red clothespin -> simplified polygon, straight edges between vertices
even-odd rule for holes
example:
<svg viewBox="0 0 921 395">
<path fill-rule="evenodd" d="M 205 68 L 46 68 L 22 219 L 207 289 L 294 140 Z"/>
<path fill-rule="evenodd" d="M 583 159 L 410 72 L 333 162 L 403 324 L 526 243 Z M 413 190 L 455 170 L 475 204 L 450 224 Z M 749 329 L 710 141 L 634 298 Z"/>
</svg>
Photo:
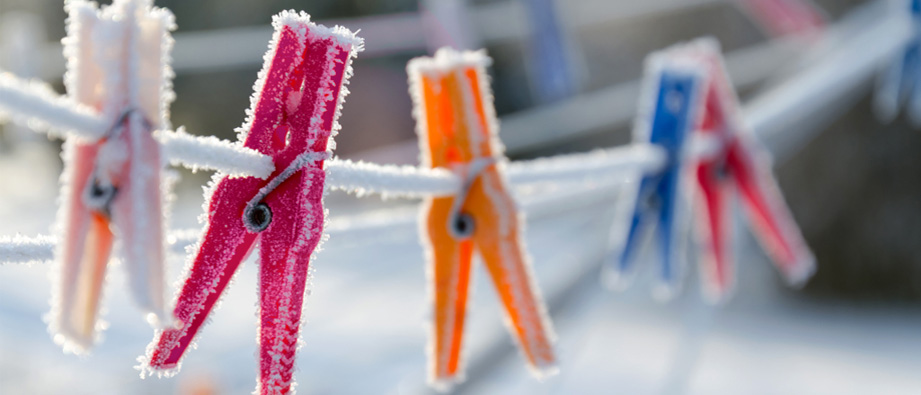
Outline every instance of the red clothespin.
<svg viewBox="0 0 921 395">
<path fill-rule="evenodd" d="M 485 263 L 504 306 L 509 329 L 516 338 L 529 365 L 536 374 L 553 374 L 556 359 L 551 344 L 553 333 L 531 272 L 530 264 L 523 241 L 523 221 L 509 191 L 501 162 L 503 148 L 497 137 L 498 128 L 485 67 L 492 61 L 482 52 L 458 52 L 443 47 L 431 58 L 425 57 L 414 59 L 407 66 L 417 122 L 423 166 L 447 168 L 456 172 L 463 180 L 462 190 L 455 196 L 428 198 L 423 205 L 422 222 L 423 236 L 432 284 L 434 314 L 429 351 L 429 381 L 436 387 L 446 388 L 462 377 L 462 342 L 473 252 L 477 250 Z"/>
<path fill-rule="evenodd" d="M 283 394 L 291 390 L 301 314 L 309 263 L 315 249 L 322 239 L 325 214 L 322 200 L 326 175 L 323 164 L 332 146 L 330 139 L 338 129 L 337 117 L 347 90 L 343 87 L 350 75 L 352 58 L 362 49 L 362 40 L 346 29 L 339 27 L 331 29 L 311 23 L 307 14 L 288 11 L 274 17 L 275 33 L 253 99 L 249 117 L 239 134 L 245 146 L 274 158 L 275 171 L 265 180 L 254 177 L 232 177 L 219 172 L 207 194 L 208 221 L 173 311 L 175 326 L 157 333 L 141 363 L 148 369 L 161 374 L 176 373 L 183 356 L 238 267 L 259 240 L 260 248 L 260 347 L 258 392 L 265 394 Z"/>
<path fill-rule="evenodd" d="M 168 32 L 174 28 L 173 16 L 168 10 L 152 7 L 149 0 L 115 0 L 113 4 L 97 9 L 97 3 L 75 0 L 64 4 L 68 12 L 68 36 L 64 40 L 68 71 L 64 81 L 69 95 L 74 101 L 97 110 L 112 122 L 111 127 L 98 141 L 87 141 L 69 137 L 64 144 L 61 201 L 55 231 L 60 241 L 54 256 L 60 275 L 53 284 L 50 329 L 56 342 L 75 352 L 85 352 L 91 347 L 103 325 L 98 319 L 103 282 L 114 240 L 120 239 L 131 288 L 136 301 L 154 322 L 164 317 L 164 206 L 166 188 L 161 175 L 163 167 L 159 146 L 151 134 L 155 129 L 169 128 L 167 114 L 172 95 L 168 62 L 172 41 Z"/>
<path fill-rule="evenodd" d="M 716 300 L 723 300 L 733 287 L 733 263 L 730 257 L 729 211 L 726 205 L 728 192 L 733 188 L 740 193 L 755 233 L 779 270 L 790 285 L 801 285 L 815 271 L 815 260 L 800 232 L 772 174 L 770 154 L 761 146 L 745 125 L 736 96 L 723 63 L 718 42 L 712 39 L 700 39 L 670 50 L 671 56 L 700 64 L 706 72 L 706 88 L 702 90 L 704 107 L 698 128 L 699 138 L 717 142 L 718 147 L 711 154 L 699 157 L 695 172 L 701 196 L 697 203 L 704 255 L 701 260 L 706 288 L 710 296 Z"/>
</svg>

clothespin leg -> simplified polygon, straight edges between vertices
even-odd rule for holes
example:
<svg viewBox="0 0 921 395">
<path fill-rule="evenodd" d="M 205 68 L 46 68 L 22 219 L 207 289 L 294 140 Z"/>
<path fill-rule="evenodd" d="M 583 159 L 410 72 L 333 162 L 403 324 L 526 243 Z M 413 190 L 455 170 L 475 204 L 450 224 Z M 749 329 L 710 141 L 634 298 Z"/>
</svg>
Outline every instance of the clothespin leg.
<svg viewBox="0 0 921 395">
<path fill-rule="evenodd" d="M 478 222 L 474 231 L 473 238 L 503 303 L 513 334 L 517 339 L 531 368 L 538 376 L 556 373 L 555 358 L 552 346 L 553 333 L 531 271 L 529 260 L 522 248 L 521 233 L 522 226 L 515 204 L 506 190 L 496 169 L 490 168 L 473 184 L 467 202 L 470 207 L 476 207 L 475 217 Z"/>
<path fill-rule="evenodd" d="M 473 240 L 457 240 L 450 234 L 447 226 L 453 204 L 454 197 L 434 198 L 423 211 L 428 213 L 426 225 L 429 238 L 424 241 L 431 244 L 425 248 L 434 256 L 429 257 L 430 266 L 429 271 L 433 281 L 434 320 L 431 330 L 429 369 L 429 381 L 437 387 L 444 388 L 460 380 L 462 344 L 470 278 L 473 247 Z"/>
<path fill-rule="evenodd" d="M 163 211 L 164 199 L 161 190 L 160 172 L 148 167 L 152 164 L 161 164 L 159 144 L 152 138 L 151 130 L 143 124 L 139 114 L 133 113 L 129 118 L 122 136 L 131 159 L 126 162 L 124 172 L 130 180 L 119 187 L 118 194 L 112 203 L 113 220 L 122 242 L 130 287 L 136 302 L 140 308 L 149 313 L 161 324 L 166 324 L 165 299 L 165 277 L 163 265 L 165 258 L 163 235 Z"/>
<path fill-rule="evenodd" d="M 321 240 L 324 222 L 324 211 L 321 201 L 326 172 L 316 166 L 299 172 L 283 183 L 264 200 L 271 209 L 273 221 L 260 237 L 260 372 L 257 392 L 264 394 L 287 394 L 292 386 L 296 351 L 309 263 L 313 252 Z"/>
<path fill-rule="evenodd" d="M 741 193 L 755 231 L 766 250 L 789 284 L 796 286 L 802 285 L 815 270 L 815 260 L 784 201 L 778 185 L 771 174 L 769 168 L 758 162 L 759 158 L 749 151 L 743 140 L 738 140 L 728 148 L 727 164 L 729 171 Z"/>
<path fill-rule="evenodd" d="M 50 317 L 50 329 L 56 341 L 77 352 L 87 351 L 94 343 L 106 266 L 112 249 L 113 239 L 108 220 L 97 213 L 92 212 L 84 203 L 84 191 L 92 176 L 94 163 L 99 147 L 95 144 L 80 143 L 68 141 L 64 147 L 66 160 L 69 164 L 62 179 L 69 180 L 70 187 L 63 191 L 63 204 L 59 215 L 63 220 L 64 227 L 57 255 L 61 276 L 52 287 L 52 311 Z"/>
<path fill-rule="evenodd" d="M 173 312 L 174 326 L 158 332 L 148 351 L 148 367 L 154 370 L 167 371 L 178 368 L 182 357 L 240 264 L 247 257 L 255 243 L 257 235 L 246 231 L 242 219 L 243 206 L 247 199 L 235 195 L 242 191 L 251 190 L 260 180 L 251 177 L 236 179 L 228 179 L 219 184 L 211 198 L 208 223 L 210 224 L 203 237 L 199 251 L 195 257 L 188 276 L 178 296 Z M 218 213 L 241 213 L 240 216 L 215 215 Z"/>
<path fill-rule="evenodd" d="M 645 232 L 648 225 L 643 219 L 644 211 L 642 205 L 649 192 L 643 193 L 655 187 L 652 179 L 645 177 L 640 183 L 638 189 L 639 193 L 634 194 L 634 201 L 629 205 L 633 207 L 628 229 L 626 235 L 622 240 L 623 245 L 616 254 L 614 265 L 617 283 L 616 287 L 625 287 L 629 282 L 635 272 L 636 259 L 641 250 L 643 237 L 641 237 Z M 612 232 L 612 237 L 620 237 L 619 232 Z M 633 191 L 627 191 L 627 193 L 633 193 Z"/>
<path fill-rule="evenodd" d="M 709 161 L 701 164 L 697 169 L 697 177 L 701 199 L 697 201 L 698 211 L 703 218 L 698 219 L 699 227 L 700 244 L 703 251 L 699 264 L 701 268 L 701 276 L 704 291 L 708 299 L 715 302 L 724 301 L 734 286 L 734 269 L 731 259 L 730 229 L 729 216 L 726 199 L 728 195 L 728 188 L 722 164 L 717 161 Z"/>
<path fill-rule="evenodd" d="M 658 186 L 659 190 L 656 195 L 663 199 L 658 212 L 656 232 L 658 237 L 661 263 L 659 274 L 659 283 L 656 291 L 660 297 L 667 299 L 676 292 L 679 285 L 684 264 L 685 244 L 683 240 L 677 239 L 683 235 L 686 226 L 683 216 L 682 196 L 678 191 L 681 178 L 680 169 L 671 169 L 663 174 Z"/>
</svg>

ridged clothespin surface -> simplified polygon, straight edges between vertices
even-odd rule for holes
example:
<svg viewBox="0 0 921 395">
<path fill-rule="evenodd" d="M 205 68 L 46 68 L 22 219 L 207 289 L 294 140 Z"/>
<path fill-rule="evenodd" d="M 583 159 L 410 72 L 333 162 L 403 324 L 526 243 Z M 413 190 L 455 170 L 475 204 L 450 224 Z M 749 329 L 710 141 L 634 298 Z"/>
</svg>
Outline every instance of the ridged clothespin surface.
<svg viewBox="0 0 921 395">
<path fill-rule="evenodd" d="M 90 349 L 104 324 L 99 320 L 100 302 L 107 265 L 115 239 L 120 239 L 130 284 L 136 303 L 149 314 L 153 323 L 164 323 L 164 260 L 165 202 L 169 187 L 163 184 L 160 147 L 151 135 L 154 130 L 168 127 L 168 107 L 173 98 L 171 86 L 172 73 L 168 64 L 172 42 L 169 31 L 174 28 L 173 17 L 168 10 L 151 7 L 150 1 L 119 0 L 98 10 L 96 3 L 75 0 L 66 3 L 68 14 L 67 36 L 64 40 L 68 71 L 64 79 L 68 94 L 74 101 L 96 110 L 111 123 L 109 128 L 100 138 L 90 141 L 72 135 L 67 138 L 63 147 L 64 170 L 61 180 L 62 188 L 55 232 L 59 241 L 54 255 L 59 275 L 53 286 L 50 331 L 65 348 L 80 353 Z"/>
<path fill-rule="evenodd" d="M 434 314 L 429 349 L 429 380 L 435 387 L 446 388 L 462 378 L 463 335 L 473 255 L 476 250 L 482 258 L 504 307 L 510 331 L 517 341 L 530 367 L 539 375 L 554 372 L 556 362 L 552 346 L 553 333 L 534 279 L 523 239 L 523 218 L 511 196 L 504 174 L 503 148 L 497 137 L 498 127 L 485 68 L 491 60 L 482 52 L 459 52 L 441 48 L 433 58 L 416 58 L 407 66 L 414 103 L 423 167 L 451 169 L 463 180 L 461 190 L 454 196 L 428 198 L 424 201 L 421 219 L 422 241 L 425 246 Z"/>
<path fill-rule="evenodd" d="M 287 393 L 292 389 L 295 358 L 309 263 L 318 244 L 322 241 L 325 216 L 322 200 L 326 175 L 323 164 L 332 146 L 332 139 L 339 127 L 337 121 L 347 90 L 344 86 L 351 74 L 351 61 L 362 48 L 362 40 L 346 29 L 338 27 L 332 29 L 311 23 L 308 15 L 285 11 L 274 18 L 275 33 L 251 101 L 249 116 L 239 135 L 245 146 L 273 158 L 275 170 L 268 178 L 240 177 L 217 173 L 206 196 L 207 221 L 201 241 L 195 249 L 173 311 L 176 326 L 157 333 L 142 362 L 143 367 L 157 373 L 174 373 L 234 273 L 259 241 L 260 307 L 258 392 L 265 394 Z"/>
</svg>

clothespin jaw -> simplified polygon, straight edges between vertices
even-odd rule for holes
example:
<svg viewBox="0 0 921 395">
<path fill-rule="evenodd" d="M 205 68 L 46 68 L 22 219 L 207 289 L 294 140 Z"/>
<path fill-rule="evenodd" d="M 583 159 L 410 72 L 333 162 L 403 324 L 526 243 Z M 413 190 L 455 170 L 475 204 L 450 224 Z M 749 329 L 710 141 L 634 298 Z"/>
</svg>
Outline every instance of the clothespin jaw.
<svg viewBox="0 0 921 395">
<path fill-rule="evenodd" d="M 755 234 L 788 284 L 795 286 L 802 285 L 815 270 L 815 260 L 798 228 L 773 176 L 770 154 L 762 147 L 746 126 L 740 112 L 740 107 L 721 57 L 718 41 L 704 37 L 671 50 L 674 57 L 699 64 L 707 70 L 707 86 L 702 92 L 703 113 L 697 126 L 701 137 L 720 144 L 714 155 L 698 157 L 695 171 L 700 195 L 697 200 L 698 231 L 703 247 L 700 261 L 706 293 L 714 301 L 724 301 L 730 294 L 734 284 L 734 265 L 731 257 L 730 228 L 727 193 L 734 189 L 740 194 Z"/>
<path fill-rule="evenodd" d="M 49 330 L 56 341 L 70 351 L 85 352 L 92 346 L 104 325 L 99 319 L 100 302 L 106 269 L 115 239 L 120 238 L 131 291 L 137 304 L 149 314 L 148 320 L 155 324 L 162 323 L 164 315 L 164 205 L 168 188 L 161 188 L 163 163 L 158 145 L 150 133 L 155 129 L 169 127 L 167 117 L 169 104 L 172 99 L 168 61 L 172 43 L 169 33 L 174 27 L 173 16 L 168 10 L 152 7 L 150 1 L 117 0 L 111 5 L 98 9 L 95 3 L 73 0 L 65 3 L 68 14 L 68 35 L 64 41 L 69 69 L 64 81 L 70 97 L 77 102 L 93 108 L 112 120 L 111 127 L 100 141 L 90 141 L 68 138 L 64 144 L 61 202 L 55 231 L 60 242 L 55 253 L 58 277 L 53 284 Z"/>
<path fill-rule="evenodd" d="M 877 118 L 881 121 L 887 123 L 892 122 L 898 115 L 902 106 L 906 104 L 908 118 L 914 127 L 921 127 L 921 79 L 921 35 L 921 0 L 903 0 L 896 2 L 898 8 L 894 13 L 910 18 L 915 34 L 904 47 L 880 74 L 877 83 L 874 99 L 874 108 Z"/>
<path fill-rule="evenodd" d="M 503 171 L 502 147 L 497 137 L 498 129 L 485 69 L 491 60 L 482 52 L 459 52 L 442 47 L 434 56 L 413 59 L 407 66 L 422 156 L 422 166 L 452 169 L 464 180 L 462 190 L 454 196 L 428 198 L 423 205 L 421 225 L 422 242 L 426 249 L 434 314 L 429 350 L 429 380 L 432 385 L 444 389 L 461 379 L 463 370 L 461 357 L 463 334 L 473 252 L 478 251 L 487 268 L 504 306 L 509 329 L 517 340 L 529 365 L 536 374 L 553 373 L 555 358 L 551 343 L 554 336 L 533 276 L 523 241 L 523 220 L 511 196 Z"/>
<path fill-rule="evenodd" d="M 682 61 L 663 54 L 653 54 L 647 59 L 643 90 L 638 108 L 639 112 L 634 130 L 634 143 L 658 146 L 668 155 L 665 167 L 656 173 L 642 176 L 639 182 L 626 186 L 618 211 L 628 219 L 625 231 L 617 229 L 612 232 L 612 242 L 622 244 L 610 258 L 616 287 L 625 287 L 633 277 L 644 237 L 651 229 L 660 265 L 657 274 L 658 285 L 655 292 L 658 297 L 667 298 L 675 294 L 680 284 L 686 255 L 684 234 L 687 228 L 687 211 L 685 198 L 688 194 L 691 158 L 687 149 L 702 109 L 701 92 L 706 86 L 705 70 L 697 64 Z M 617 221 L 614 226 L 621 226 L 623 222 Z"/>
<path fill-rule="evenodd" d="M 259 240 L 260 248 L 260 372 L 257 391 L 264 394 L 287 393 L 291 390 L 301 311 L 309 263 L 315 249 L 322 239 L 325 216 L 322 200 L 326 175 L 323 164 L 333 146 L 332 138 L 338 129 L 337 119 L 347 90 L 344 85 L 351 74 L 351 61 L 362 48 L 362 40 L 343 27 L 331 29 L 310 22 L 308 14 L 285 11 L 274 18 L 275 33 L 248 112 L 249 117 L 239 132 L 245 146 L 273 158 L 275 170 L 269 178 L 235 177 L 221 173 L 216 174 L 210 191 L 206 193 L 207 222 L 200 242 L 192 259 L 173 311 L 176 326 L 158 332 L 145 357 L 141 358 L 142 367 L 157 374 L 171 374 L 177 372 L 184 354 L 220 297 L 233 274 Z"/>
</svg>

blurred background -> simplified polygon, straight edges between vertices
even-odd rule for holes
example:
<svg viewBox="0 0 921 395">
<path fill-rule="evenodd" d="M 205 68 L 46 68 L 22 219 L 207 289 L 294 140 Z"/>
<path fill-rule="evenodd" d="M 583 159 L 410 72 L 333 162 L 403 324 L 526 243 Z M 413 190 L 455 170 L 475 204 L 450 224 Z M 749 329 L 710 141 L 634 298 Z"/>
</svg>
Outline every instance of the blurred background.
<svg viewBox="0 0 921 395">
<path fill-rule="evenodd" d="M 712 307 L 701 301 L 696 270 L 691 268 L 683 295 L 665 304 L 653 300 L 644 276 L 626 292 L 609 292 L 599 280 L 617 193 L 589 199 L 575 195 L 565 205 L 541 203 L 539 193 L 520 192 L 529 217 L 528 239 L 538 278 L 559 334 L 560 374 L 540 382 L 530 377 L 502 324 L 498 301 L 479 265 L 475 270 L 474 301 L 467 332 L 468 380 L 454 390 L 475 393 L 911 394 L 921 391 L 921 159 L 921 134 L 902 118 L 883 124 L 872 115 L 872 81 L 865 81 L 833 118 L 815 127 L 816 138 L 778 155 L 775 172 L 788 202 L 818 260 L 818 273 L 801 291 L 786 288 L 741 220 L 736 224 L 737 296 L 724 306 Z M 418 154 L 404 64 L 443 45 L 486 50 L 495 62 L 490 69 L 502 139 L 512 160 L 628 144 L 646 54 L 703 35 L 719 39 L 743 103 L 780 83 L 819 50 L 820 35 L 782 29 L 758 16 L 754 3 L 722 0 L 429 0 L 197 1 L 157 0 L 176 15 L 174 62 L 176 99 L 171 108 L 173 127 L 184 125 L 190 133 L 233 139 L 243 119 L 268 40 L 272 15 L 284 9 L 305 10 L 316 22 L 359 29 L 367 48 L 356 60 L 335 150 L 340 157 L 386 163 L 417 164 Z M 316 258 L 298 358 L 297 389 L 302 393 L 425 393 L 426 277 L 414 219 L 416 202 L 355 197 L 333 191 L 326 199 L 332 223 L 331 237 Z M 49 297 L 48 264 L 0 266 L 0 394 L 247 393 L 255 386 L 256 273 L 252 259 L 241 269 L 177 378 L 140 380 L 132 368 L 153 332 L 125 297 L 124 271 L 117 265 L 110 267 L 105 302 L 110 327 L 91 357 L 64 355 L 46 333 L 42 319 Z M 56 210 L 60 142 L 8 123 L 0 131 L 0 235 L 48 233 Z M 43 79 L 62 93 L 64 17 L 61 1 L 0 0 L 0 68 L 23 77 Z M 171 226 L 175 229 L 199 228 L 203 186 L 211 176 L 176 168 L 180 178 Z M 840 21 L 851 11 L 868 5 L 864 1 L 817 0 L 813 3 L 830 25 Z M 185 258 L 180 253 L 171 257 L 170 276 L 179 280 Z"/>
</svg>

